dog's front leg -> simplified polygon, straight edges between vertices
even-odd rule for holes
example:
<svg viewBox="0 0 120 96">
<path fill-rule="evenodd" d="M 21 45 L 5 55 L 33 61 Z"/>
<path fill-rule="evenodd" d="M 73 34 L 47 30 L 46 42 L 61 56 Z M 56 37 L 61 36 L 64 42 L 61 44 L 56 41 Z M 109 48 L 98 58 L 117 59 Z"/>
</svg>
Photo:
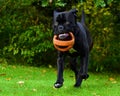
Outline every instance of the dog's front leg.
<svg viewBox="0 0 120 96">
<path fill-rule="evenodd" d="M 65 57 L 63 52 L 58 52 L 57 65 L 57 72 L 58 70 L 57 75 L 57 80 L 55 84 L 54 85 L 55 88 L 59 88 L 62 87 L 64 79 L 63 78 L 64 64 L 64 59 Z"/>
<path fill-rule="evenodd" d="M 81 65 L 80 69 L 77 80 L 75 86 L 75 87 L 79 87 L 81 84 L 83 79 L 86 79 L 90 76 L 87 74 L 88 70 L 88 53 L 86 52 L 87 53 L 83 56 L 81 56 Z"/>
<path fill-rule="evenodd" d="M 86 56 L 82 57 L 81 58 L 81 66 L 79 74 L 82 79 L 86 79 L 90 76 L 86 73 L 88 73 L 88 57 L 89 59 L 88 53 Z"/>
</svg>

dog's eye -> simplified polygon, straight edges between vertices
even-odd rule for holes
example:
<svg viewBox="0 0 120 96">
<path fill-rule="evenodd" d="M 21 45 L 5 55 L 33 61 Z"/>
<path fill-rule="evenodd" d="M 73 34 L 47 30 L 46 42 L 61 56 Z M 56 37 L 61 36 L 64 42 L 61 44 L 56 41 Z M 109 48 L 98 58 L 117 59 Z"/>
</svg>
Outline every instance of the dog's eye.
<svg viewBox="0 0 120 96">
<path fill-rule="evenodd" d="M 53 25 L 58 26 L 58 22 L 54 22 L 56 23 Z"/>
<path fill-rule="evenodd" d="M 66 24 L 70 24 L 70 22 L 66 22 Z"/>
</svg>

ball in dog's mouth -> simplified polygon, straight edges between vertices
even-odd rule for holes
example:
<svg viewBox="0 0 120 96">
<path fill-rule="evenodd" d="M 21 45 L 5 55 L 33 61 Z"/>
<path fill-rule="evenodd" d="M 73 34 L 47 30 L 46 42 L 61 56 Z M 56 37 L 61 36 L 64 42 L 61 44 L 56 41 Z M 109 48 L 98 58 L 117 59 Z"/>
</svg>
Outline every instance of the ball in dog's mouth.
<svg viewBox="0 0 120 96">
<path fill-rule="evenodd" d="M 63 52 L 67 51 L 71 48 L 73 47 L 75 40 L 74 36 L 72 32 L 68 32 L 70 33 L 58 34 L 60 35 L 54 35 L 53 40 L 54 47 L 58 50 Z M 62 39 L 62 40 L 61 41 L 61 39 Z"/>
<path fill-rule="evenodd" d="M 62 33 L 64 34 L 59 34 L 58 37 L 59 40 L 70 40 L 71 38 L 69 33 Z"/>
</svg>

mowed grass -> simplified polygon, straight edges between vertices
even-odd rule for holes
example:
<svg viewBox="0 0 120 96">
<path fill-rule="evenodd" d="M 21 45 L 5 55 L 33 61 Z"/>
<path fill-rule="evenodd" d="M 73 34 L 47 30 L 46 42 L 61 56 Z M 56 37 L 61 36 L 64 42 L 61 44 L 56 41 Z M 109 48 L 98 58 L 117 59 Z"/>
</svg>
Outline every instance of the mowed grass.
<svg viewBox="0 0 120 96">
<path fill-rule="evenodd" d="M 120 76 L 119 74 L 101 73 L 89 73 L 90 75 L 89 79 L 85 81 L 83 81 L 82 86 L 79 88 L 75 88 L 73 87 L 74 83 L 74 76 L 73 72 L 67 69 L 65 69 L 64 74 L 64 79 L 65 79 L 63 87 L 59 89 L 55 89 L 53 86 L 54 83 L 56 79 L 56 70 L 55 68 L 51 68 L 51 66 L 48 67 L 50 68 L 39 67 L 41 68 L 37 67 L 19 66 L 13 65 L 0 64 L 0 96 L 120 96 Z"/>
</svg>

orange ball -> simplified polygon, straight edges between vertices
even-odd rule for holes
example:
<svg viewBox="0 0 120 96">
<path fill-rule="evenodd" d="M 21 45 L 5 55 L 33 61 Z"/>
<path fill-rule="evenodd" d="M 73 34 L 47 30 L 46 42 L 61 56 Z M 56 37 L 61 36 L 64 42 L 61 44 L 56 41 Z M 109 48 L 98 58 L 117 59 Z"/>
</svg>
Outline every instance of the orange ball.
<svg viewBox="0 0 120 96">
<path fill-rule="evenodd" d="M 58 50 L 63 52 L 67 51 L 73 47 L 75 41 L 74 36 L 72 32 L 69 32 L 70 38 L 72 39 L 68 40 L 59 40 L 57 35 L 54 35 L 53 40 L 54 47 Z"/>
</svg>

